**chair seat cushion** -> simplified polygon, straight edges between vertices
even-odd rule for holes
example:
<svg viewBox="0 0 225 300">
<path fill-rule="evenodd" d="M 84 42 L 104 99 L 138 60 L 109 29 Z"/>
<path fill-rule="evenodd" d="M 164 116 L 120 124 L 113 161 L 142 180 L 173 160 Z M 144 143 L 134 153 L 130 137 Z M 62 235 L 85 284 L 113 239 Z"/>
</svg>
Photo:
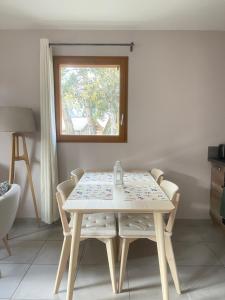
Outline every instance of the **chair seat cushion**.
<svg viewBox="0 0 225 300">
<path fill-rule="evenodd" d="M 115 215 L 112 213 L 94 213 L 92 214 L 84 214 L 83 217 L 81 233 L 81 238 L 88 237 L 96 236 L 105 237 L 114 237 L 117 235 L 116 224 Z M 72 216 L 69 225 L 71 229 L 73 225 L 73 217 Z"/>
<path fill-rule="evenodd" d="M 119 231 L 119 235 L 123 237 L 131 236 L 132 237 L 145 237 L 155 235 L 155 230 L 154 219 L 153 214 L 127 214 L 119 213 L 118 216 Z"/>
</svg>

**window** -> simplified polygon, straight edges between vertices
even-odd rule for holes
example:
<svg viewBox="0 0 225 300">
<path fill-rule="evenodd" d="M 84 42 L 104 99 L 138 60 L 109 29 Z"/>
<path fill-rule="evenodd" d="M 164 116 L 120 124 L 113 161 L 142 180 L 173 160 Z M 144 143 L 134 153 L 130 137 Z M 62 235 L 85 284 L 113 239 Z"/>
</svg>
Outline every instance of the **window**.
<svg viewBox="0 0 225 300">
<path fill-rule="evenodd" d="M 54 61 L 55 93 L 56 107 L 56 117 L 57 139 L 60 142 L 127 142 L 127 93 L 128 61 L 128 57 L 69 57 L 55 56 Z"/>
</svg>

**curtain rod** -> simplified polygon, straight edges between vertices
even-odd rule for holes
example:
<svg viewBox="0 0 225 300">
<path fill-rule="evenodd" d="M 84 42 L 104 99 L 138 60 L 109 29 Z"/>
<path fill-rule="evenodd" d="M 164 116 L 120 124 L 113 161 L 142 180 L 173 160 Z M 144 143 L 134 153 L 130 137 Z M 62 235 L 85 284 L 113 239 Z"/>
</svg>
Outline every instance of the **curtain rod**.
<svg viewBox="0 0 225 300">
<path fill-rule="evenodd" d="M 49 47 L 52 46 L 121 46 L 130 47 L 130 52 L 134 51 L 133 50 L 134 44 L 134 42 L 130 42 L 132 43 L 49 43 Z"/>
</svg>

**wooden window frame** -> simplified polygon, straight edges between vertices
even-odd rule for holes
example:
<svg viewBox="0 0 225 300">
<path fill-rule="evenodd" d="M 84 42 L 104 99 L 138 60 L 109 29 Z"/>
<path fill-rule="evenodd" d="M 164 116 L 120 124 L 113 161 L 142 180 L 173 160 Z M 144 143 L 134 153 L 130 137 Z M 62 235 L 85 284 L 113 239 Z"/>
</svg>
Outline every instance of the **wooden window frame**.
<svg viewBox="0 0 225 300">
<path fill-rule="evenodd" d="M 54 74 L 55 98 L 56 124 L 57 142 L 75 142 L 106 143 L 127 143 L 127 122 L 128 118 L 127 111 L 128 85 L 128 57 L 116 57 L 102 56 L 95 57 L 89 56 L 53 56 Z M 71 66 L 74 65 L 90 66 L 91 65 L 96 66 L 119 65 L 120 67 L 120 112 L 119 110 L 120 122 L 119 135 L 114 136 L 108 135 L 109 136 L 85 135 L 63 135 L 61 129 L 61 115 L 62 117 L 61 108 L 61 101 L 60 97 L 61 93 L 60 74 L 60 66 L 65 65 Z"/>
</svg>

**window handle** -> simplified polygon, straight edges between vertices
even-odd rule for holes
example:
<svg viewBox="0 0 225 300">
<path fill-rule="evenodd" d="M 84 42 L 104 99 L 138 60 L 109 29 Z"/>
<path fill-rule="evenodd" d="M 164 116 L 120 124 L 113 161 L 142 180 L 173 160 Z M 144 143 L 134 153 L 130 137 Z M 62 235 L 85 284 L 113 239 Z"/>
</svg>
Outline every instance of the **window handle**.
<svg viewBox="0 0 225 300">
<path fill-rule="evenodd" d="M 121 118 L 120 125 L 123 126 L 124 116 L 124 114 L 121 114 Z"/>
</svg>

